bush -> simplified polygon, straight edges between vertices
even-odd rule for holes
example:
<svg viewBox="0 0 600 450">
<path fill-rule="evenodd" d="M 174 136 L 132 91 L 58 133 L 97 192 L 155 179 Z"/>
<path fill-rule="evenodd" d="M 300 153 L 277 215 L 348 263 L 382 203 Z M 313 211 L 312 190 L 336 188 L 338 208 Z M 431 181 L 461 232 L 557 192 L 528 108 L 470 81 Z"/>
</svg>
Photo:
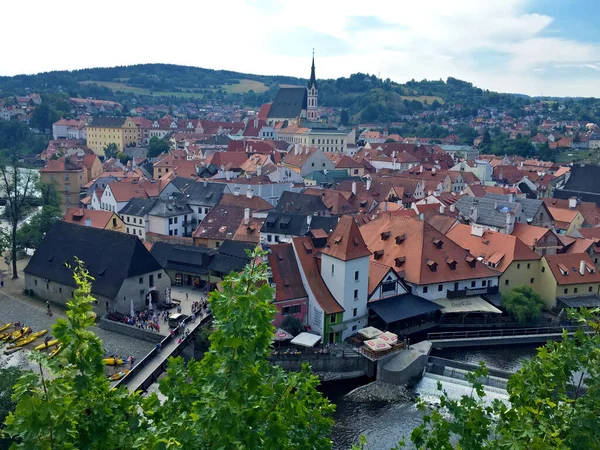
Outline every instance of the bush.
<svg viewBox="0 0 600 450">
<path fill-rule="evenodd" d="M 540 296 L 527 286 L 520 286 L 511 290 L 509 293 L 502 296 L 502 305 L 512 318 L 516 320 L 520 324 L 533 322 L 540 318 L 544 303 Z"/>
<path fill-rule="evenodd" d="M 287 316 L 284 320 L 282 324 L 282 329 L 283 329 L 294 336 L 298 335 L 302 330 L 303 326 L 300 320 L 293 316 Z"/>
</svg>

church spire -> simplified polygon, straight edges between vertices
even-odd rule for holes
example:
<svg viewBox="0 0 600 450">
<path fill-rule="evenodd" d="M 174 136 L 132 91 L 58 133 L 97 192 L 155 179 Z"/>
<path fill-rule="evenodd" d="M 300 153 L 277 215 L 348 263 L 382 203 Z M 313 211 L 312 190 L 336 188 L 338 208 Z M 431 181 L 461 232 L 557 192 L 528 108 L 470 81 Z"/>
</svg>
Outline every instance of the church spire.
<svg viewBox="0 0 600 450">
<path fill-rule="evenodd" d="M 313 86 L 317 89 L 317 85 L 315 73 L 314 54 L 314 48 L 313 50 L 312 61 L 311 74 L 310 79 L 308 85 L 309 88 Z"/>
</svg>

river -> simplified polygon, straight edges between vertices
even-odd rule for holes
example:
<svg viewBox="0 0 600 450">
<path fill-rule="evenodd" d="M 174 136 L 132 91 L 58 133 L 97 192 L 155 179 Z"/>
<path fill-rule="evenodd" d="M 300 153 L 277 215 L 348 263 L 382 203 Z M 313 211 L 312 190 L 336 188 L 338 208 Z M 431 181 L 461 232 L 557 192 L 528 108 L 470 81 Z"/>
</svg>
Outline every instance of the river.
<svg viewBox="0 0 600 450">
<path fill-rule="evenodd" d="M 359 402 L 347 400 L 344 395 L 359 386 L 372 381 L 365 377 L 357 380 L 340 381 L 325 383 L 321 389 L 336 406 L 335 421 L 332 434 L 335 449 L 349 449 L 363 434 L 367 439 L 367 448 L 376 450 L 393 448 L 403 437 L 409 438 L 411 430 L 421 423 L 421 413 L 417 410 L 415 402 L 399 401 Z M 522 360 L 531 358 L 536 352 L 536 346 L 506 346 L 487 348 L 466 348 L 434 350 L 431 355 L 474 364 L 484 361 L 487 366 L 510 371 L 517 371 L 522 365 Z M 433 398 L 437 396 L 437 381 L 430 378 L 425 378 L 409 393 L 415 396 Z M 443 383 L 450 396 L 459 396 L 470 391 L 468 387 L 453 383 Z M 489 396 L 502 399 L 502 395 L 492 391 Z"/>
</svg>

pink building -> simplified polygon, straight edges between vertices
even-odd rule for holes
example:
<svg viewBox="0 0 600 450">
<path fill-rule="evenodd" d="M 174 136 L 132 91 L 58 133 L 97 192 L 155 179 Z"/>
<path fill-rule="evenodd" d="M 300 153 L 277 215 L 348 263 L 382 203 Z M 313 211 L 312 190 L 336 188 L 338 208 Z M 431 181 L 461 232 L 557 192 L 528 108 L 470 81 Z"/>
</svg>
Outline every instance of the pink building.
<svg viewBox="0 0 600 450">
<path fill-rule="evenodd" d="M 308 297 L 303 285 L 297 264 L 292 244 L 288 243 L 286 244 L 278 244 L 270 246 L 271 252 L 268 257 L 268 262 L 272 272 L 272 278 L 275 285 L 275 305 L 278 309 L 273 322 L 274 327 L 280 327 L 285 319 L 289 315 L 294 316 L 306 325 L 307 321 L 308 305 Z"/>
</svg>

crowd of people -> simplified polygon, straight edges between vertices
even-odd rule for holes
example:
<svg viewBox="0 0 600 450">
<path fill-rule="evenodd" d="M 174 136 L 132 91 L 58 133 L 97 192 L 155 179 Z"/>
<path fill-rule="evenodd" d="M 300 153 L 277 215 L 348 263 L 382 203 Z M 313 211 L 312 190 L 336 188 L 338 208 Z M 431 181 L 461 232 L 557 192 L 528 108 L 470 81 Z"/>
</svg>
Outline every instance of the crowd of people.
<svg viewBox="0 0 600 450">
<path fill-rule="evenodd" d="M 150 331 L 160 332 L 159 314 L 155 312 L 146 310 L 137 312 L 133 315 L 124 315 L 122 322 L 129 325 L 134 326 L 138 328 Z"/>
</svg>

